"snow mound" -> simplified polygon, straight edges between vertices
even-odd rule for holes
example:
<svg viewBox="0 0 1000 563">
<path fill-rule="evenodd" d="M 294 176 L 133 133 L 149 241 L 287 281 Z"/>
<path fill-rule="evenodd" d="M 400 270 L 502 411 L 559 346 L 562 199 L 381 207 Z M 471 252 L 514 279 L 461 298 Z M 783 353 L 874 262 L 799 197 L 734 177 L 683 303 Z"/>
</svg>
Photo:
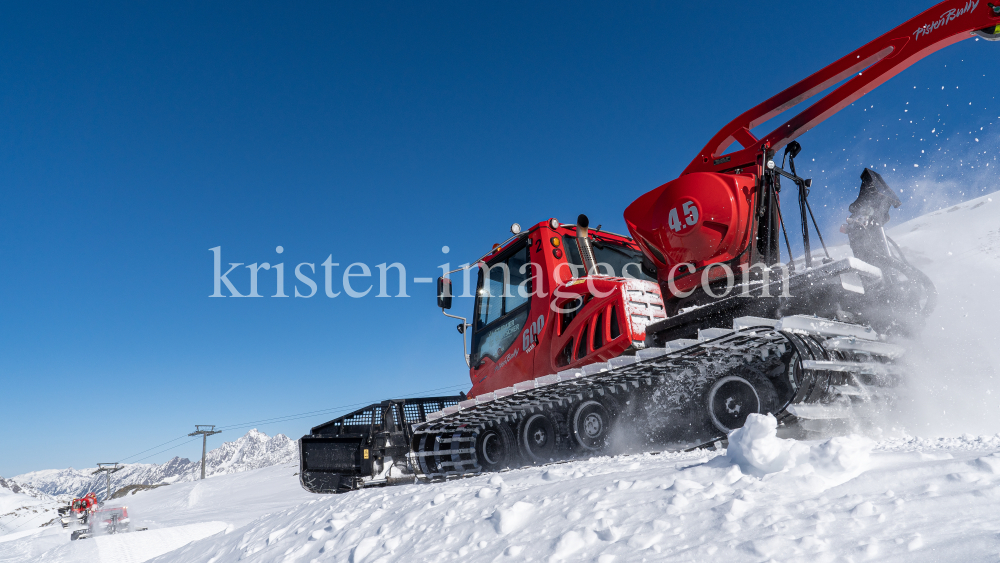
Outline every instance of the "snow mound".
<svg viewBox="0 0 1000 563">
<path fill-rule="evenodd" d="M 811 444 L 777 437 L 777 421 L 773 415 L 750 414 L 743 427 L 730 433 L 726 458 L 740 467 L 743 473 L 760 477 L 769 474 L 796 469 L 798 475 L 816 474 L 832 476 L 840 474 L 858 474 L 867 468 L 874 442 L 861 436 L 836 437 L 822 442 Z"/>
<path fill-rule="evenodd" d="M 803 454 L 803 450 L 809 448 L 792 440 L 781 439 L 776 436 L 777 420 L 771 415 L 750 414 L 744 426 L 730 433 L 727 457 L 747 474 L 761 475 L 779 472 L 794 465 L 794 458 Z"/>
</svg>

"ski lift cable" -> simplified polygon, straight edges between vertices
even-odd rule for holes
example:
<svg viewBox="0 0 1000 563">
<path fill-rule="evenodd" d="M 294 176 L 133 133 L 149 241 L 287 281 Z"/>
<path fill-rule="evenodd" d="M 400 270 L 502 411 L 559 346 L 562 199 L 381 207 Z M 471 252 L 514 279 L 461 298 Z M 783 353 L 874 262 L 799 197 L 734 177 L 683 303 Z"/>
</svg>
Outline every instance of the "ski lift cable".
<svg viewBox="0 0 1000 563">
<path fill-rule="evenodd" d="M 187 441 L 153 453 L 143 458 L 136 460 L 131 463 L 138 463 L 142 461 L 150 458 L 165 452 L 175 449 L 190 443 L 198 440 L 200 438 L 195 438 Z"/>
<path fill-rule="evenodd" d="M 243 428 L 254 425 L 260 424 L 281 422 L 316 416 L 320 414 L 325 414 L 364 405 L 371 404 L 371 401 L 365 401 L 321 410 L 280 416 L 267 419 L 236 423 L 224 426 L 218 427 L 217 430 L 230 430 Z M 465 387 L 468 385 L 462 384 L 438 388 L 419 392 L 418 394 L 427 394 L 439 391 L 451 390 Z"/>
<path fill-rule="evenodd" d="M 10 531 L 6 533 L 12 533 L 20 528 L 26 524 L 33 521 L 42 516 L 50 513 L 44 510 L 38 513 L 24 521 L 12 528 L 8 528 Z M 14 516 L 17 518 L 24 517 L 22 516 Z"/>
<path fill-rule="evenodd" d="M 345 409 L 368 404 L 367 402 L 359 402 L 316 411 L 279 416 L 271 418 L 230 424 L 228 425 L 217 427 L 217 430 L 229 430 L 246 427 L 252 425 L 278 422 L 321 415 Z"/>
<path fill-rule="evenodd" d="M 153 447 L 147 449 L 127 457 L 121 458 L 120 457 L 120 461 L 123 461 L 131 459 L 137 456 L 150 451 L 171 443 L 186 437 L 188 436 L 186 434 L 181 436 Z"/>
<path fill-rule="evenodd" d="M 218 427 L 217 430 L 232 430 L 250 427 L 255 425 L 270 424 L 313 417 L 369 404 L 372 401 L 364 401 L 320 410 L 280 416 L 253 421 L 242 422 Z M 186 434 L 123 458 L 119 458 L 122 462 L 188 437 Z M 422 395 L 431 393 L 466 388 L 467 384 L 460 384 L 416 392 L 415 395 Z M 197 440 L 196 438 L 156 452 L 131 462 L 137 463 Z"/>
<path fill-rule="evenodd" d="M 6 533 L 12 533 L 16 531 L 23 526 L 23 525 L 36 519 L 40 516 L 47 514 L 45 512 L 41 512 L 26 520 L 20 524 L 12 528 L 9 528 L 10 531 Z"/>
</svg>

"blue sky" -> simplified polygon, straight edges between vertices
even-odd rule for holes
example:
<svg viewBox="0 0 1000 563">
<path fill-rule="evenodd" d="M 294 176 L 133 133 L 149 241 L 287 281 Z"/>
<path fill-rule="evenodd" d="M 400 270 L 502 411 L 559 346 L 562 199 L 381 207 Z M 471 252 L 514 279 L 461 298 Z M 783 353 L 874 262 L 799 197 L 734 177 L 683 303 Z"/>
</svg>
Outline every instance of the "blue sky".
<svg viewBox="0 0 1000 563">
<path fill-rule="evenodd" d="M 467 389 L 469 382 L 454 324 L 435 308 L 432 285 L 408 285 L 409 298 L 326 298 L 321 289 L 315 298 L 212 299 L 212 247 L 221 247 L 223 262 L 284 262 L 287 293 L 292 296 L 295 264 L 368 263 L 403 262 L 411 277 L 437 275 L 438 264 L 472 260 L 505 237 L 510 223 L 531 224 L 555 216 L 567 222 L 583 211 L 606 229 L 625 233 L 621 212 L 637 196 L 675 177 L 714 133 L 736 115 L 926 8 L 932 2 L 852 1 L 817 4 L 783 1 L 769 4 L 633 3 L 105 3 L 99 6 L 40 2 L 6 7 L 0 26 L 0 316 L 0 475 L 118 460 L 161 462 L 175 455 L 196 458 L 201 444 L 182 440 L 136 455 L 208 423 L 229 428 L 209 445 L 236 438 L 251 427 L 296 438 L 350 405 L 438 389 L 440 393 Z M 812 199 L 828 239 L 834 241 L 864 165 L 878 167 L 892 184 L 908 191 L 899 218 L 995 189 L 1000 108 L 995 99 L 1000 45 L 971 40 L 937 53 L 801 138 L 800 172 L 816 178 Z M 261 295 L 274 294 L 274 272 L 261 271 Z M 230 276 L 242 292 L 250 289 L 246 269 Z M 290 420 L 258 422 L 322 409 L 329 412 Z M 459 299 L 457 311 L 470 311 L 471 302 Z"/>
</svg>

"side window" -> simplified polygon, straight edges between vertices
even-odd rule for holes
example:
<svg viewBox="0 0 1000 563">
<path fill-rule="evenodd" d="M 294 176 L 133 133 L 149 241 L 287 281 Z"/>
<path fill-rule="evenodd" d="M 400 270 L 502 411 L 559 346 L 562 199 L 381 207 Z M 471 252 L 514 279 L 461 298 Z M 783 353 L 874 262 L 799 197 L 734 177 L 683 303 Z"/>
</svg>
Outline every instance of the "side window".
<svg viewBox="0 0 1000 563">
<path fill-rule="evenodd" d="M 477 295 L 477 330 L 512 312 L 529 301 L 531 294 L 531 271 L 528 246 L 524 246 L 504 260 L 494 262 L 488 265 L 488 276 L 485 280 L 486 272 L 481 269 L 479 276 L 479 287 Z"/>
<path fill-rule="evenodd" d="M 503 260 L 494 262 L 488 265 L 488 272 L 481 268 L 479 276 L 479 286 L 477 291 L 476 320 L 472 342 L 472 361 L 475 366 L 487 355 L 496 361 L 512 344 L 525 324 L 528 314 L 527 306 L 531 296 L 531 271 L 529 250 L 528 246 L 523 246 Z"/>
<path fill-rule="evenodd" d="M 510 286 L 509 295 L 506 295 L 505 312 L 509 312 L 528 302 L 531 296 L 530 279 L 532 273 L 531 269 L 529 256 L 527 246 L 525 249 L 516 253 L 507 260 L 508 267 L 510 272 Z M 525 295 L 521 296 L 522 290 Z"/>
<path fill-rule="evenodd" d="M 481 327 L 494 321 L 502 316 L 503 310 L 504 284 L 505 273 L 502 264 L 491 269 L 489 274 L 489 278 L 481 285 L 478 296 L 479 302 L 479 322 L 477 326 Z M 484 272 L 480 271 L 480 277 L 482 278 Z"/>
</svg>

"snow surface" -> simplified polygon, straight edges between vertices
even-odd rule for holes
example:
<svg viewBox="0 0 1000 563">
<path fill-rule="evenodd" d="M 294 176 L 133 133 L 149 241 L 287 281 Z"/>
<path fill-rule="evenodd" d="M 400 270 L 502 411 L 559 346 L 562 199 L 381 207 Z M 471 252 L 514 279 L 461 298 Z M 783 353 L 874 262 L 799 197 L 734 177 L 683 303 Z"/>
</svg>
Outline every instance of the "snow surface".
<svg viewBox="0 0 1000 563">
<path fill-rule="evenodd" d="M 108 502 L 105 506 L 127 506 L 133 529 L 147 527 L 148 531 L 143 531 L 71 541 L 70 532 L 56 525 L 0 536 L 0 562 L 132 563 L 149 560 L 165 553 L 173 552 L 194 541 L 217 534 L 223 534 L 244 526 L 266 514 L 273 513 L 303 504 L 314 498 L 301 488 L 296 477 L 297 464 L 285 464 L 233 474 L 224 474 L 201 481 L 183 483 L 155 489 Z M 188 560 L 179 554 L 180 561 Z"/>
<path fill-rule="evenodd" d="M 343 495 L 312 495 L 299 488 L 295 466 L 289 464 L 145 491 L 127 499 L 131 517 L 151 530 L 70 542 L 66 531 L 53 527 L 38 529 L 33 536 L 0 537 L 0 562 L 199 563 L 323 561 L 600 561 L 783 561 L 808 559 L 818 561 L 993 561 L 1000 553 L 1000 523 L 995 516 L 1000 494 L 1000 436 L 941 439 L 898 439 L 876 443 L 860 435 L 805 442 L 777 438 L 772 417 L 758 416 L 734 436 L 727 451 L 650 454 L 610 457 L 521 469 L 442 483 L 363 490 Z"/>
<path fill-rule="evenodd" d="M 94 469 L 77 470 L 71 468 L 59 470 L 43 470 L 20 475 L 10 479 L 0 478 L 0 538 L 10 539 L 9 534 L 20 534 L 42 525 L 54 523 L 58 516 L 57 509 L 73 498 L 93 490 L 101 500 L 106 494 L 107 487 L 104 475 L 93 475 Z M 280 434 L 270 437 L 254 429 L 236 440 L 225 443 L 207 453 L 206 472 L 209 476 L 242 472 L 298 460 L 297 443 Z M 193 481 L 200 476 L 200 463 L 178 458 L 174 458 L 163 464 L 125 464 L 125 469 L 112 475 L 112 492 L 126 485 L 172 483 Z"/>
<path fill-rule="evenodd" d="M 446 482 L 364 490 L 342 495 L 311 495 L 299 488 L 296 464 L 284 464 L 163 487 L 111 502 L 128 505 L 132 520 L 149 531 L 70 542 L 68 532 L 54 526 L 0 535 L 0 563 L 55 562 L 71 563 L 153 561 L 157 563 L 447 561 L 595 561 L 599 563 L 635 561 L 927 561 L 931 563 L 1000 560 L 1000 389 L 996 388 L 1000 351 L 995 316 L 1000 307 L 1000 199 L 989 195 L 897 225 L 889 231 L 913 263 L 933 278 L 941 297 L 921 339 L 909 344 L 907 379 L 887 424 L 869 431 L 869 436 L 849 435 L 799 442 L 778 437 L 772 417 L 754 417 L 732 436 L 727 451 L 625 455 L 534 467 Z"/>
</svg>

